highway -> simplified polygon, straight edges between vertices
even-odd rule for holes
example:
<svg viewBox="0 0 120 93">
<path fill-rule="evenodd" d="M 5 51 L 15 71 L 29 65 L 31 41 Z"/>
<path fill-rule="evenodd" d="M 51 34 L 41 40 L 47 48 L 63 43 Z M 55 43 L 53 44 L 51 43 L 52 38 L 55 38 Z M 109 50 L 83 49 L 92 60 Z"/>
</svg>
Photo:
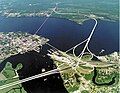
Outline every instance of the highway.
<svg viewBox="0 0 120 93">
<path fill-rule="evenodd" d="M 42 28 L 51 16 L 57 8 L 57 6 L 55 6 L 52 10 L 50 14 L 48 15 L 47 13 L 47 17 L 44 21 L 36 31 L 34 34 L 37 34 Z"/>
<path fill-rule="evenodd" d="M 82 51 L 79 55 L 78 57 L 81 59 L 83 55 L 84 54 L 86 49 L 87 49 L 90 54 L 96 56 L 94 57 L 98 57 L 93 53 L 91 52 L 88 46 L 89 46 L 89 43 L 92 37 L 92 35 L 93 35 L 98 23 L 98 21 L 94 18 L 90 18 L 93 19 L 95 22 L 95 24 L 90 34 L 87 39 L 86 39 L 83 41 L 79 43 L 73 47 L 67 50 L 66 53 L 72 50 L 73 50 L 73 54 L 76 58 L 77 57 L 75 53 L 75 49 L 82 44 L 86 42 L 86 43 Z"/>
<path fill-rule="evenodd" d="M 86 49 L 87 48 L 90 41 L 95 30 L 97 26 L 98 22 L 95 18 L 90 18 L 93 19 L 95 22 L 95 24 L 90 34 L 84 47 L 81 53 L 78 57 L 80 57 L 80 59 L 81 59 Z"/>
<path fill-rule="evenodd" d="M 64 52 L 67 53 L 72 50 L 73 50 L 73 54 L 76 58 L 75 50 L 76 48 L 87 41 L 87 39 L 79 43 L 73 47 L 69 49 L 66 51 Z"/>
<path fill-rule="evenodd" d="M 2 86 L 0 86 L 0 90 L 13 86 L 15 86 L 15 85 L 23 83 L 28 81 L 42 77 L 53 74 L 59 73 L 59 70 L 57 69 L 56 69 L 43 73 L 33 76 L 20 80 L 10 83 L 6 84 Z M 36 35 L 42 28 L 45 24 L 52 14 L 53 14 L 54 10 L 56 10 L 57 6 L 55 6 L 52 10 L 50 14 L 48 15 L 47 16 L 47 17 L 37 30 L 35 31 L 34 35 Z M 49 44 L 47 44 L 50 46 L 53 46 Z M 55 48 L 55 47 L 54 46 L 54 48 Z"/>
<path fill-rule="evenodd" d="M 0 86 L 0 90 L 14 86 L 22 83 L 36 79 L 42 77 L 54 74 L 59 73 L 59 70 L 58 69 L 54 69 L 54 70 L 47 71 L 47 72 L 36 75 L 30 77 L 20 80 L 10 83 Z"/>
<path fill-rule="evenodd" d="M 57 9 L 53 10 L 56 14 L 61 15 L 76 15 L 78 13 L 61 13 L 56 11 L 56 10 Z M 56 3 L 57 8 L 59 6 L 57 5 L 61 3 Z M 80 14 L 83 15 L 85 14 Z"/>
<path fill-rule="evenodd" d="M 93 19 L 96 22 L 92 30 L 91 34 L 89 35 L 89 37 L 85 40 L 83 42 L 81 42 L 76 45 L 68 50 L 66 51 L 66 53 L 73 49 L 73 55 L 76 56 L 76 54 L 75 54 L 75 49 L 82 44 L 86 42 L 87 42 L 84 48 L 83 48 L 83 50 L 78 57 L 80 57 L 80 59 L 81 59 L 87 47 L 88 52 L 90 52 L 90 54 L 91 54 L 97 57 L 95 54 L 94 54 L 89 50 L 88 45 L 90 41 L 95 29 L 98 23 L 96 19 L 91 17 L 91 19 Z M 44 21 L 41 26 L 38 28 L 38 30 L 34 33 L 37 34 L 42 28 L 47 21 L 53 13 L 53 11 L 54 13 L 61 14 L 61 13 L 59 13 L 56 10 L 58 6 L 58 3 L 56 3 L 56 6 L 52 9 L 52 12 L 47 17 Z M 51 47 L 55 49 L 60 50 L 51 45 L 51 44 L 47 43 L 47 45 L 49 45 Z M 67 14 L 71 14 L 71 13 L 67 13 Z M 83 15 L 88 17 L 87 15 Z M 90 18 L 90 17 L 89 18 Z"/>
<path fill-rule="evenodd" d="M 58 69 L 54 69 L 43 73 L 32 76 L 24 79 L 20 80 L 10 83 L 0 86 L 0 90 L 2 90 L 16 85 L 26 82 L 39 78 L 44 77 L 50 75 L 59 73 L 64 71 L 65 70 L 72 68 L 70 67 L 65 67 L 67 68 Z"/>
<path fill-rule="evenodd" d="M 76 13 L 61 13 L 54 10 L 55 13 L 61 15 L 76 15 Z"/>
<path fill-rule="evenodd" d="M 77 47 L 86 42 L 86 43 L 82 51 L 79 55 L 78 57 L 81 59 L 83 55 L 84 54 L 86 49 L 87 49 L 89 53 L 93 56 L 93 54 L 96 58 L 97 56 L 95 54 L 91 52 L 88 46 L 89 46 L 89 43 L 94 32 L 97 26 L 98 22 L 96 18 L 95 19 L 95 15 L 90 15 L 90 16 L 82 14 L 85 16 L 89 18 L 94 20 L 95 22 L 95 24 L 88 38 L 85 40 L 79 43 L 73 47 L 67 50 L 66 53 L 72 50 L 73 50 L 73 56 L 75 56 L 76 58 L 75 50 Z M 75 13 L 60 13 L 55 10 L 57 9 L 52 10 L 57 14 L 63 14 L 72 15 L 70 14 L 75 15 L 77 14 Z M 58 7 L 58 4 L 56 4 L 56 7 Z"/>
<path fill-rule="evenodd" d="M 11 86 L 15 86 L 15 85 L 23 83 L 31 80 L 46 76 L 53 74 L 60 73 L 58 72 L 66 69 L 59 69 L 61 70 L 57 69 L 55 69 L 53 70 L 47 71 L 47 72 L 32 76 L 24 79 L 20 80 L 7 84 L 0 86 L 0 90 L 11 87 Z M 86 49 L 87 48 L 90 53 L 93 54 L 89 49 L 88 46 L 92 36 L 98 23 L 96 19 L 94 18 L 90 18 L 93 19 L 95 22 L 95 24 L 88 38 L 82 42 L 76 45 L 70 49 L 65 52 L 63 52 L 67 55 L 66 53 L 73 49 L 73 55 L 76 56 L 75 53 L 75 49 L 80 45 L 86 42 L 86 43 L 82 51 L 78 57 L 76 58 L 80 57 L 78 58 L 81 59 Z M 53 8 L 52 12 L 48 15 L 47 16 L 47 17 L 42 24 L 37 30 L 35 33 L 36 35 L 38 33 L 47 21 L 53 13 L 53 12 L 58 13 L 56 12 L 57 6 L 57 5 Z M 56 48 L 55 47 L 48 43 L 46 44 L 53 48 L 57 50 L 60 50 Z M 79 60 L 77 64 L 81 64 L 79 62 Z"/>
<path fill-rule="evenodd" d="M 112 64 L 105 64 L 107 65 L 100 63 L 96 64 L 97 63 L 90 64 L 92 63 L 85 62 L 84 63 L 81 59 L 83 55 L 84 54 L 86 49 L 93 55 L 95 55 L 89 50 L 88 46 L 93 34 L 94 34 L 94 32 L 98 23 L 96 19 L 95 18 L 91 18 L 94 19 L 95 23 L 95 24 L 88 38 L 82 42 L 73 47 L 67 51 L 65 52 L 63 52 L 51 45 L 51 44 L 48 43 L 46 44 L 53 48 L 59 52 L 60 52 L 60 55 L 62 53 L 65 57 L 66 58 L 71 58 L 66 56 L 70 56 L 66 53 L 69 51 L 73 49 L 73 54 L 76 48 L 77 47 L 82 44 L 86 42 L 86 43 L 81 53 L 80 52 L 80 56 L 75 58 L 75 60 L 73 56 L 72 58 L 73 63 L 74 61 L 77 62 L 78 65 L 81 65 L 79 64 L 84 65 L 86 66 L 87 64 L 89 68 L 89 65 L 91 67 L 98 66 L 99 68 L 100 64 L 103 64 L 100 66 L 104 66 L 103 67 L 114 65 Z M 63 69 L 56 69 L 48 71 L 47 72 L 32 76 L 24 79 L 20 80 L 10 83 L 0 86 L 0 90 L 11 87 L 11 86 L 15 86 L 15 85 L 23 83 L 29 81 L 42 77 L 54 74 L 59 73 L 59 71 L 63 71 L 69 68 L 65 68 Z"/>
</svg>

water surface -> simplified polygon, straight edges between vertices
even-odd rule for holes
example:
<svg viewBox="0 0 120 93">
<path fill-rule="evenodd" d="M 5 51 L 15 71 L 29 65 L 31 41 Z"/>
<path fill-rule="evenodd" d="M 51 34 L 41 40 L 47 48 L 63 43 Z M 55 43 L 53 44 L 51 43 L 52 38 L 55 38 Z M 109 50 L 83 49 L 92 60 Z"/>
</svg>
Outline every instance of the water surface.
<svg viewBox="0 0 120 93">
<path fill-rule="evenodd" d="M 78 43 L 86 39 L 89 35 L 95 23 L 94 20 L 88 20 L 84 22 L 83 22 L 82 26 L 80 23 L 80 25 L 72 21 L 70 21 L 66 19 L 54 18 L 50 18 L 43 27 L 38 33 L 38 35 L 40 35 L 50 39 L 50 41 L 49 43 L 61 50 L 65 51 Z M 98 20 L 98 25 L 94 33 L 90 42 L 89 46 L 92 52 L 98 55 L 101 50 L 103 49 L 106 51 L 101 55 L 109 54 L 115 51 L 118 51 L 119 47 L 118 45 L 119 39 L 119 23 L 118 21 L 114 22 L 108 21 Z M 4 18 L 0 17 L 1 18 L 0 27 L 0 32 L 4 32 L 15 31 L 13 32 L 19 31 L 23 31 L 28 32 L 34 34 L 35 32 L 43 22 L 45 19 L 45 17 L 30 17 L 12 18 Z M 81 50 L 83 46 L 82 46 L 77 49 L 77 53 L 80 53 Z"/>
</svg>

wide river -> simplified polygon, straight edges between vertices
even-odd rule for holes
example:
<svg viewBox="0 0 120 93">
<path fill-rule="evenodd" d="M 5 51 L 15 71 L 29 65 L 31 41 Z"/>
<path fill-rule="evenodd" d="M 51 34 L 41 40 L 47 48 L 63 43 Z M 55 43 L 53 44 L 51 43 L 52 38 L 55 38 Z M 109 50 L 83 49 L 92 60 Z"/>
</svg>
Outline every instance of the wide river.
<svg viewBox="0 0 120 93">
<path fill-rule="evenodd" d="M 70 21 L 66 19 L 54 18 L 50 18 L 38 33 L 38 35 L 40 35 L 50 39 L 50 42 L 48 42 L 57 48 L 64 51 L 72 47 L 78 43 L 86 39 L 89 35 L 95 23 L 95 21 L 93 20 L 88 20 L 84 22 L 82 23 L 84 24 L 78 24 L 72 21 Z M 118 20 L 117 22 L 108 21 L 98 20 L 98 25 L 93 35 L 89 45 L 91 51 L 96 54 L 97 54 L 98 56 L 102 49 L 105 50 L 102 54 L 102 55 L 109 54 L 115 51 L 118 51 L 119 49 L 118 43 L 119 41 L 119 24 Z M 28 32 L 34 34 L 35 32 L 43 22 L 46 19 L 42 17 L 30 17 L 12 18 L 8 18 L 0 17 L 1 21 L 0 22 L 0 32 L 5 32 L 12 31 L 16 32 L 17 31 L 23 31 Z M 81 50 L 83 46 L 81 46 L 77 48 L 77 52 L 78 54 Z"/>
<path fill-rule="evenodd" d="M 48 42 L 57 48 L 63 51 L 65 51 L 70 48 L 84 40 L 88 37 L 95 23 L 94 20 L 88 20 L 84 22 L 82 23 L 84 24 L 78 24 L 72 21 L 66 19 L 54 18 L 50 18 L 42 28 L 37 34 L 47 38 L 51 40 Z M 0 72 L 5 66 L 6 62 L 11 62 L 13 68 L 17 68 L 16 67 L 20 62 L 23 66 L 22 70 L 18 70 L 19 78 L 22 79 L 41 73 L 42 73 L 42 69 L 45 69 L 47 71 L 51 70 L 56 68 L 56 67 L 53 61 L 46 55 L 48 47 L 49 46 L 44 46 L 40 53 L 35 52 L 33 51 L 23 54 L 24 55 L 19 54 L 11 57 L 3 61 L 0 65 Z M 90 50 L 94 53 L 98 55 L 104 55 L 112 53 L 119 50 L 118 44 L 119 40 L 119 22 L 112 22 L 108 21 L 98 20 L 98 24 L 94 34 L 93 35 L 89 45 Z M 61 74 L 55 74 L 53 75 L 52 75 L 41 78 L 24 83 L 22 85 L 27 92 L 28 93 L 68 93 L 63 84 L 63 81 L 60 75 Z M 44 17 L 28 17 L 14 18 L 10 18 L 0 17 L 0 32 L 7 32 L 11 31 L 15 32 L 19 31 L 28 32 L 32 34 L 34 34 L 37 29 L 38 29 L 45 19 Z M 84 44 L 83 45 L 79 47 L 76 49 L 76 53 L 80 53 L 82 48 L 83 48 Z M 102 49 L 106 50 L 101 54 L 100 53 Z"/>
</svg>

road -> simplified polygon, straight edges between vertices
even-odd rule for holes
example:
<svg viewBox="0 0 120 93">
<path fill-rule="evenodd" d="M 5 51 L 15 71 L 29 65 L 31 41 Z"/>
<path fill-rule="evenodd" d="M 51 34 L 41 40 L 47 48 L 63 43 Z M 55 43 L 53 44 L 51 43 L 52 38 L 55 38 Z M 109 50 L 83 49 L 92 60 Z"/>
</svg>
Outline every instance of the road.
<svg viewBox="0 0 120 93">
<path fill-rule="evenodd" d="M 79 43 L 78 44 L 71 48 L 64 52 L 66 52 L 67 53 L 72 50 L 73 50 L 73 54 L 76 58 L 75 50 L 76 48 L 87 41 L 87 39 Z"/>
<path fill-rule="evenodd" d="M 92 36 L 97 26 L 98 22 L 95 18 L 95 15 L 92 15 L 92 14 L 89 16 L 82 14 L 85 16 L 89 18 L 94 20 L 95 22 L 95 24 L 88 38 L 82 42 L 79 43 L 73 47 L 67 50 L 66 53 L 73 49 L 73 54 L 76 58 L 75 50 L 77 47 L 86 42 L 86 43 L 82 51 L 79 55 L 78 57 L 80 57 L 80 60 L 84 54 L 86 49 L 87 49 L 89 53 L 93 56 L 93 54 L 96 58 L 97 56 L 95 54 L 90 51 L 89 46 L 88 46 Z M 76 13 L 60 13 L 55 10 L 57 9 L 52 10 L 57 14 L 63 14 L 72 15 L 76 15 Z M 56 7 L 58 7 L 58 4 L 56 4 Z"/>
<path fill-rule="evenodd" d="M 57 6 L 55 6 L 52 10 L 50 14 L 47 14 L 47 17 L 37 30 L 34 34 L 37 34 L 42 28 L 51 16 L 57 8 Z"/>
<path fill-rule="evenodd" d="M 55 70 L 48 71 L 44 73 L 43 73 L 33 76 L 20 80 L 14 82 L 1 86 L 0 85 L 0 90 L 13 86 L 19 84 L 29 81 L 35 79 L 49 75 L 57 73 L 59 73 L 59 70 L 57 69 L 53 69 Z M 80 59 L 81 59 L 87 47 L 88 50 L 88 45 L 94 32 L 96 27 L 98 23 L 96 19 L 94 18 L 90 18 L 93 19 L 95 22 L 95 24 L 92 30 L 92 31 L 87 39 L 82 42 L 78 44 L 72 48 L 65 52 L 66 54 L 69 50 L 73 49 L 73 53 L 75 57 L 76 56 L 75 53 L 75 49 L 80 45 L 86 42 L 85 46 L 82 51 L 80 55 L 79 54 Z M 35 33 L 36 35 L 38 33 L 47 21 L 53 13 L 54 12 L 58 14 L 60 13 L 56 12 L 57 6 L 57 4 L 53 9 L 51 13 L 48 15 L 47 16 L 47 17 L 42 24 L 37 30 Z M 55 47 L 48 43 L 47 42 L 48 45 L 57 50 L 60 50 L 56 48 Z M 81 64 L 79 62 L 78 60 L 78 64 Z"/>
<path fill-rule="evenodd" d="M 10 83 L 0 86 L 0 90 L 2 90 L 16 85 L 26 82 L 33 80 L 38 78 L 43 77 L 50 75 L 59 73 L 64 71 L 65 70 L 70 69 L 70 67 L 65 67 L 67 68 L 59 69 L 54 69 L 43 73 L 32 76 L 24 79 L 20 80 Z"/>
<path fill-rule="evenodd" d="M 86 39 L 83 41 L 79 43 L 73 47 L 67 50 L 66 53 L 72 50 L 73 50 L 73 54 L 76 58 L 75 51 L 75 49 L 82 44 L 86 42 L 86 43 L 82 51 L 79 55 L 78 58 L 79 56 L 81 60 L 81 57 L 82 59 L 83 53 L 84 55 L 86 48 L 90 54 L 96 56 L 94 57 L 98 57 L 93 53 L 91 52 L 88 46 L 89 46 L 89 43 L 92 37 L 92 35 L 93 35 L 98 23 L 98 21 L 94 18 L 90 18 L 93 19 L 95 22 L 95 24 L 90 34 L 87 39 Z"/>
<path fill-rule="evenodd" d="M 54 12 L 59 15 L 75 15 L 80 13 L 63 13 L 57 12 L 55 9 Z M 58 5 L 61 3 L 56 3 L 57 8 L 58 6 Z M 83 15 L 85 14 L 80 14 Z"/>
<path fill-rule="evenodd" d="M 81 53 L 78 57 L 80 57 L 80 59 L 81 59 L 86 49 L 87 48 L 90 41 L 92 37 L 92 35 L 93 35 L 98 23 L 98 21 L 94 18 L 90 18 L 93 19 L 95 22 L 95 24 L 90 34 L 84 47 Z"/>
<path fill-rule="evenodd" d="M 0 90 L 14 86 L 22 83 L 36 79 L 42 77 L 47 76 L 53 74 L 59 73 L 59 70 L 58 69 L 54 69 L 54 70 L 47 71 L 47 72 L 36 75 L 30 77 L 20 80 L 10 83 L 0 86 Z"/>
</svg>

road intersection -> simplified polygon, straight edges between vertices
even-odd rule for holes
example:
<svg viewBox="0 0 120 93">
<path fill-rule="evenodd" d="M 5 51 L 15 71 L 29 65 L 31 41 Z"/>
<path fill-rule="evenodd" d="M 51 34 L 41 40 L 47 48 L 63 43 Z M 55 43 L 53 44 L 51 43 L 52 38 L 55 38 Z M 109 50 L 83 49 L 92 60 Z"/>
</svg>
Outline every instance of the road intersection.
<svg viewBox="0 0 120 93">
<path fill-rule="evenodd" d="M 97 19 L 94 18 L 94 16 L 90 16 L 89 18 L 94 20 L 95 22 L 95 24 L 88 38 L 82 42 L 79 43 L 73 47 L 69 49 L 65 52 L 64 52 L 67 56 L 67 52 L 70 52 L 68 51 L 73 50 L 73 55 L 78 58 L 79 58 L 80 61 L 81 59 L 84 54 L 86 49 L 88 50 L 88 53 L 89 51 L 91 55 L 96 55 L 94 54 L 89 50 L 88 46 L 93 34 L 94 34 L 95 28 L 96 30 L 97 24 L 98 24 Z M 59 73 L 60 70 L 61 70 L 61 71 L 69 68 L 63 68 L 65 69 L 56 69 L 48 71 L 47 72 L 32 76 L 24 79 L 13 82 L 2 86 L 0 86 L 0 90 L 11 87 L 12 86 L 14 86 L 22 83 L 27 82 L 31 80 L 46 76 L 53 74 Z M 47 17 L 42 24 L 37 30 L 34 34 L 36 35 L 42 28 L 48 20 L 52 15 L 54 13 L 60 14 L 57 12 L 56 11 L 58 3 L 57 5 L 56 3 L 56 6 L 52 9 L 51 13 L 47 15 Z M 77 57 L 75 53 L 75 49 L 82 44 L 85 43 L 86 41 L 86 43 L 82 51 L 78 57 Z M 48 45 L 54 49 L 58 51 L 60 51 L 60 50 L 51 45 L 52 44 L 46 43 Z M 81 64 L 79 60 L 77 63 L 77 65 Z M 84 64 L 84 63 L 87 64 L 86 62 L 81 63 Z"/>
</svg>

